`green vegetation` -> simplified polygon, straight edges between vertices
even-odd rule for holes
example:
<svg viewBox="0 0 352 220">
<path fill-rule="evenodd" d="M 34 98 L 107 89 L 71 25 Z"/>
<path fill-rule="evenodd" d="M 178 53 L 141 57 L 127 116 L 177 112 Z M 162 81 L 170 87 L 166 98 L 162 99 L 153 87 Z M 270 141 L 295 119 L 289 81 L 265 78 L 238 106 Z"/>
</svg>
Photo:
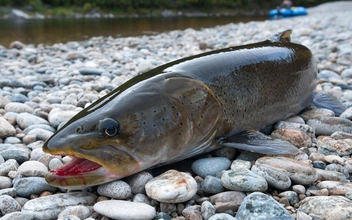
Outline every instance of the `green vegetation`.
<svg viewBox="0 0 352 220">
<path fill-rule="evenodd" d="M 160 14 L 163 10 L 180 11 L 186 11 L 190 12 L 194 11 L 207 12 L 228 12 L 230 11 L 242 13 L 241 12 L 261 10 L 268 10 L 277 6 L 282 2 L 279 0 L 0 0 L 0 7 L 12 7 L 23 8 L 30 12 L 39 12 L 48 15 L 53 15 L 66 16 L 75 12 L 80 13 L 89 13 L 93 11 L 105 13 L 122 14 L 128 14 L 133 13 L 142 14 Z M 293 0 L 294 5 L 304 6 L 308 7 L 320 4 L 330 0 Z"/>
</svg>

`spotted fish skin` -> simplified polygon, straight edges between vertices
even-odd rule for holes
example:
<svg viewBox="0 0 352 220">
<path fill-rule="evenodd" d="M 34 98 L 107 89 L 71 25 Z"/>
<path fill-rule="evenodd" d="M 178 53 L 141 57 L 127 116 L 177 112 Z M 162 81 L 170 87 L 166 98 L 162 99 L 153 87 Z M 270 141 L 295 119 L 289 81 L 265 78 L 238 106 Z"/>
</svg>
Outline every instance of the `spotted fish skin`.
<svg viewBox="0 0 352 220">
<path fill-rule="evenodd" d="M 316 66 L 312 54 L 307 47 L 289 42 L 290 31 L 286 31 L 269 40 L 258 43 L 213 51 L 177 60 L 161 66 L 128 81 L 77 114 L 44 144 L 43 150 L 48 153 L 70 155 L 84 160 L 84 165 L 92 170 L 81 169 L 79 163 L 61 169 L 60 171 L 51 171 L 46 177 L 47 182 L 61 187 L 72 188 L 94 185 L 124 177 L 148 168 L 181 160 L 219 147 L 219 139 L 250 130 L 258 130 L 297 113 L 310 104 L 316 81 Z M 70 171 L 65 171 L 68 167 Z"/>
</svg>

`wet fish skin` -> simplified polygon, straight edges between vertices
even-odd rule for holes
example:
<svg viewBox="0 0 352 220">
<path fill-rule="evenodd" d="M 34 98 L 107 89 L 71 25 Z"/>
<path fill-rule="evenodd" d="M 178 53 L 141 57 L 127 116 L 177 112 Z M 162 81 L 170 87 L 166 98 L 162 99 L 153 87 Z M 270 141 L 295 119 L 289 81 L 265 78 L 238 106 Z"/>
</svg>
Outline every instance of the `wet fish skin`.
<svg viewBox="0 0 352 220">
<path fill-rule="evenodd" d="M 148 168 L 181 160 L 219 147 L 219 138 L 228 137 L 249 130 L 257 130 L 298 113 L 310 103 L 316 80 L 316 67 L 313 56 L 309 49 L 301 45 L 289 42 L 290 31 L 286 31 L 269 40 L 253 44 L 213 51 L 171 62 L 131 79 L 77 114 L 44 144 L 43 149 L 46 153 L 70 155 L 92 161 L 103 166 L 90 172 L 68 172 L 60 173 L 51 170 L 45 179 L 51 184 L 66 188 L 76 188 L 99 184 L 127 176 Z M 106 131 L 117 132 L 112 136 L 107 135 Z"/>
</svg>

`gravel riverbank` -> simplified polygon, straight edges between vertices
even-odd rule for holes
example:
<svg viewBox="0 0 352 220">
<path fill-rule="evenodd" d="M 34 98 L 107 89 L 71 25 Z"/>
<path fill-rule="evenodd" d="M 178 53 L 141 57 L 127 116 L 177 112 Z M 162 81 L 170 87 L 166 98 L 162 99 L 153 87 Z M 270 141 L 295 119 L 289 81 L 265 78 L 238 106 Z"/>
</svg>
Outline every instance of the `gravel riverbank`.
<svg viewBox="0 0 352 220">
<path fill-rule="evenodd" d="M 322 5 L 310 10 L 308 16 L 272 21 L 231 24 L 200 30 L 177 30 L 153 36 L 114 38 L 96 37 L 86 41 L 61 44 L 32 46 L 13 41 L 11 50 L 0 45 L 0 220 L 11 219 L 177 219 L 239 219 L 283 219 L 352 219 L 352 185 L 351 181 L 352 165 L 352 62 L 352 2 L 336 2 Z M 50 137 L 57 128 L 80 110 L 132 77 L 175 59 L 211 50 L 262 41 L 285 29 L 293 29 L 291 39 L 310 48 L 316 57 L 319 71 L 317 91 L 325 91 L 333 94 L 342 101 L 346 109 L 339 117 L 327 109 L 308 109 L 300 115 L 276 124 L 272 136 L 289 140 L 302 150 L 292 157 L 272 157 L 232 150 L 221 150 L 183 162 L 183 169 L 145 171 L 127 178 L 85 190 L 69 191 L 48 185 L 43 178 L 47 171 L 66 163 L 70 158 L 45 154 L 41 148 L 44 141 Z"/>
</svg>

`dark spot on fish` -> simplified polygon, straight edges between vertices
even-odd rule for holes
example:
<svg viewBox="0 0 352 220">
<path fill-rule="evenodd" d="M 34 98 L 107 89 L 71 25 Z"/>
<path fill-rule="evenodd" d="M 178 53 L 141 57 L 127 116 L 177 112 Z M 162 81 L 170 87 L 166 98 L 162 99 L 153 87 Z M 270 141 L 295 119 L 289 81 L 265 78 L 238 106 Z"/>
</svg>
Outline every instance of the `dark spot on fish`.
<svg viewBox="0 0 352 220">
<path fill-rule="evenodd" d="M 180 123 L 181 127 L 183 124 L 181 121 Z"/>
<path fill-rule="evenodd" d="M 156 124 L 151 125 L 154 127 L 156 127 Z"/>
<path fill-rule="evenodd" d="M 157 113 L 157 111 L 155 110 L 152 112 Z"/>
<path fill-rule="evenodd" d="M 181 136 L 181 133 L 179 133 L 179 136 Z"/>
<path fill-rule="evenodd" d="M 148 124 L 144 121 L 143 124 L 144 125 Z"/>
</svg>

